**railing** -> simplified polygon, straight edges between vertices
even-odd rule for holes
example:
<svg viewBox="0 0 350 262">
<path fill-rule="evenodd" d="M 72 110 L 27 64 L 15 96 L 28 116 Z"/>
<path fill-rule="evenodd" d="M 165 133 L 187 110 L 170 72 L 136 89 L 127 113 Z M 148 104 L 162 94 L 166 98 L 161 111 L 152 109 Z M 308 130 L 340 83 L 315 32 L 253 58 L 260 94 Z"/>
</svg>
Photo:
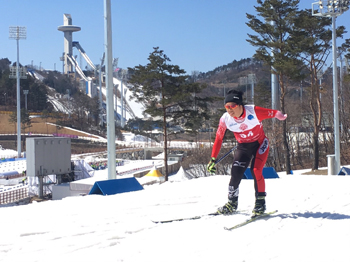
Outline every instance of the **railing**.
<svg viewBox="0 0 350 262">
<path fill-rule="evenodd" d="M 14 202 L 28 197 L 28 185 L 20 185 L 16 186 L 4 189 L 0 189 L 0 205 L 2 204 L 6 204 Z"/>
<path fill-rule="evenodd" d="M 118 172 L 117 175 L 121 175 L 120 176 L 133 173 L 139 171 L 144 171 L 152 168 L 154 166 L 152 165 L 147 165 L 149 166 L 145 166 L 132 169 L 122 172 Z"/>
</svg>

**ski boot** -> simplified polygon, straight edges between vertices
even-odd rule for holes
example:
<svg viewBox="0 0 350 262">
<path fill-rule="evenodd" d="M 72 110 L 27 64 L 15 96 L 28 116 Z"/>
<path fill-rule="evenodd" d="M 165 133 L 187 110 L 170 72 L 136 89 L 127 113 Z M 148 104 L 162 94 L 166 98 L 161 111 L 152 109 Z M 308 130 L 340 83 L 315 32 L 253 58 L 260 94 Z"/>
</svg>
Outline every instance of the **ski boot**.
<svg viewBox="0 0 350 262">
<path fill-rule="evenodd" d="M 229 199 L 228 203 L 227 203 L 222 207 L 218 208 L 217 212 L 220 214 L 227 215 L 229 215 L 235 213 L 237 209 L 238 205 L 238 197 L 234 197 L 231 199 Z"/>
<path fill-rule="evenodd" d="M 266 193 L 258 193 L 257 197 L 256 195 L 256 200 L 254 208 L 252 212 L 254 217 L 262 214 L 265 213 L 266 207 L 265 199 Z"/>
</svg>

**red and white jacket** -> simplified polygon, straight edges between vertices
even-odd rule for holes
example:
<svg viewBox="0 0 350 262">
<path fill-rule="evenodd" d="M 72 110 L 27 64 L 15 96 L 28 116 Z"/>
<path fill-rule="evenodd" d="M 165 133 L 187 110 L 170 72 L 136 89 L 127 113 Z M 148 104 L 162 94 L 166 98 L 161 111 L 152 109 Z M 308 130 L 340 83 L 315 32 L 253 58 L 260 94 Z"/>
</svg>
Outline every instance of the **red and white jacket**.
<svg viewBox="0 0 350 262">
<path fill-rule="evenodd" d="M 252 105 L 244 105 L 244 111 L 241 117 L 237 118 L 235 117 L 231 117 L 226 111 L 220 119 L 219 125 L 216 134 L 215 142 L 214 143 L 211 157 L 215 157 L 216 158 L 220 151 L 224 136 L 227 129 L 233 132 L 238 143 L 249 143 L 257 141 L 261 144 L 265 137 L 265 135 L 261 121 L 270 118 L 274 118 L 278 110 L 264 108 Z"/>
</svg>

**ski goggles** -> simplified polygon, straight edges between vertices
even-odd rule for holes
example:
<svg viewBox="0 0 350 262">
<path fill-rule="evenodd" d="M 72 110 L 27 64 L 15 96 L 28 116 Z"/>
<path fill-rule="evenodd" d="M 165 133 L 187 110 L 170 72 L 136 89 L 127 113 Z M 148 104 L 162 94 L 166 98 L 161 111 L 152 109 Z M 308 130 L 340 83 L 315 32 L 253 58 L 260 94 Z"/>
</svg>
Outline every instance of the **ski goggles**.
<svg viewBox="0 0 350 262">
<path fill-rule="evenodd" d="M 238 107 L 238 104 L 234 104 L 236 105 L 225 105 L 224 107 L 227 109 L 234 109 Z"/>
</svg>

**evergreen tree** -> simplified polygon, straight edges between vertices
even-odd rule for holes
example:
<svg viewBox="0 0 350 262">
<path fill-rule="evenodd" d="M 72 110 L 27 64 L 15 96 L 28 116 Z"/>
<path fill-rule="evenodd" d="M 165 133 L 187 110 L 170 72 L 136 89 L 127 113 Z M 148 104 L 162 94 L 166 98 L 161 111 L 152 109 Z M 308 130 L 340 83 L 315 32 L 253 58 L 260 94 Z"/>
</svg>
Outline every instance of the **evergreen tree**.
<svg viewBox="0 0 350 262">
<path fill-rule="evenodd" d="M 291 38 L 293 45 L 293 49 L 299 52 L 301 58 L 304 62 L 306 64 L 307 72 L 310 81 L 310 85 L 308 98 L 309 104 L 311 110 L 313 126 L 313 133 L 312 137 L 313 151 L 314 158 L 312 168 L 313 170 L 317 170 L 319 166 L 319 132 L 321 127 L 322 113 L 322 105 L 320 95 L 320 88 L 318 78 L 319 73 L 324 65 L 327 58 L 330 53 L 331 47 L 332 34 L 330 27 L 332 23 L 331 18 L 312 16 L 312 9 L 306 9 L 299 12 L 296 20 L 294 30 L 292 33 Z M 342 37 L 345 27 L 341 26 L 337 28 L 337 36 Z"/>
<path fill-rule="evenodd" d="M 259 5 L 254 7 L 259 17 L 263 18 L 262 21 L 254 15 L 246 14 L 249 21 L 246 24 L 259 35 L 248 34 L 249 39 L 246 40 L 252 45 L 258 47 L 254 56 L 258 60 L 262 61 L 271 68 L 271 73 L 277 75 L 280 89 L 280 103 L 281 111 L 285 113 L 285 98 L 290 80 L 295 80 L 301 77 L 300 73 L 303 66 L 302 61 L 298 59 L 298 54 L 292 47 L 290 39 L 290 34 L 292 33 L 298 9 L 299 0 L 256 0 Z M 285 166 L 287 174 L 291 174 L 290 156 L 287 133 L 287 121 L 282 121 L 283 144 L 285 160 Z"/>
<path fill-rule="evenodd" d="M 343 47 L 346 53 L 345 56 L 347 60 L 346 65 L 348 69 L 348 72 L 350 72 L 350 67 L 349 63 L 350 57 L 350 39 L 346 39 L 345 44 L 344 42 Z"/>
<path fill-rule="evenodd" d="M 205 86 L 201 84 L 188 81 L 189 77 L 184 70 L 177 65 L 170 64 L 170 60 L 163 51 L 156 47 L 150 55 L 148 59 L 149 63 L 145 66 L 140 65 L 133 68 L 129 68 L 132 74 L 128 82 L 132 85 L 130 89 L 132 93 L 132 97 L 142 104 L 145 107 L 144 114 L 149 115 L 156 120 L 160 120 L 163 128 L 164 146 L 164 154 L 165 176 L 166 182 L 168 179 L 167 150 L 167 123 L 171 122 L 175 124 L 183 122 L 185 126 L 194 129 L 198 127 L 197 120 L 204 120 L 209 118 L 207 104 L 212 99 L 202 98 L 199 95 Z"/>
<path fill-rule="evenodd" d="M 48 135 L 48 126 L 47 122 L 50 117 L 50 114 L 48 110 L 46 109 L 45 108 L 42 112 L 41 117 L 42 118 L 44 119 L 46 127 L 47 132 L 46 132 Z"/>
<path fill-rule="evenodd" d="M 28 110 L 35 111 L 41 111 L 48 108 L 47 105 L 47 91 L 46 86 L 42 83 L 33 79 L 28 77 L 26 85 L 21 89 L 25 89 L 29 90 L 28 99 Z M 21 103 L 22 105 L 25 99 L 21 97 Z"/>
<path fill-rule="evenodd" d="M 14 124 L 14 133 L 15 133 L 18 131 L 16 130 L 17 126 L 17 111 L 12 111 L 10 115 L 9 122 L 13 124 Z"/>
<path fill-rule="evenodd" d="M 21 130 L 18 132 L 22 133 L 21 132 L 25 134 L 26 130 L 27 129 L 33 126 L 31 124 L 31 119 L 29 116 L 29 115 L 28 111 L 23 108 L 20 111 L 21 117 L 20 115 L 21 125 Z M 10 114 L 9 122 L 13 124 L 14 124 L 15 129 L 15 133 L 19 130 L 16 130 L 17 124 L 17 113 L 18 112 L 14 111 Z M 25 148 L 25 143 L 24 145 L 25 140 L 23 138 L 23 143 L 22 147 Z M 22 141 L 22 136 L 21 139 Z"/>
<path fill-rule="evenodd" d="M 16 80 L 14 79 L 9 78 L 10 72 L 10 68 L 8 67 L 12 64 L 11 63 L 7 58 L 3 59 L 0 59 L 0 94 L 3 98 L 3 100 L 5 105 L 5 97 L 6 99 L 6 105 L 10 105 L 10 108 L 15 102 L 16 104 Z"/>
<path fill-rule="evenodd" d="M 86 112 L 88 112 L 89 97 L 87 95 L 80 92 L 78 92 L 73 96 L 75 104 L 73 110 L 75 120 L 77 125 L 80 130 L 84 130 L 84 129 L 87 125 L 87 120 L 86 116 L 87 116 Z"/>
</svg>

